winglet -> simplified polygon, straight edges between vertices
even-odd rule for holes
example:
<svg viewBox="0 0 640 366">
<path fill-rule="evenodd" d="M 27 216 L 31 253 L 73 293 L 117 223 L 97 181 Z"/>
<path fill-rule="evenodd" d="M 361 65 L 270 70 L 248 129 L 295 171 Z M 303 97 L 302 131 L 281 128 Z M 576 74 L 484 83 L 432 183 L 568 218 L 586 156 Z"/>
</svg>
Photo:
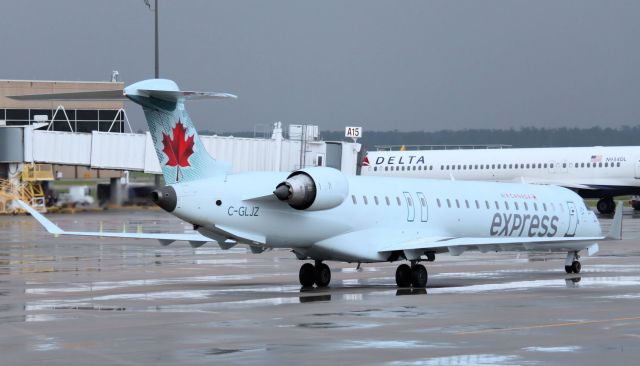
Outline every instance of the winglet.
<svg viewBox="0 0 640 366">
<path fill-rule="evenodd" d="M 623 205 L 623 201 L 618 201 L 613 219 L 609 232 L 606 237 L 606 239 L 613 240 L 622 240 L 622 223 Z"/>
<path fill-rule="evenodd" d="M 20 200 L 15 200 L 19 205 L 36 219 L 49 233 L 56 234 L 63 234 L 64 231 L 30 206 L 24 202 Z"/>
</svg>

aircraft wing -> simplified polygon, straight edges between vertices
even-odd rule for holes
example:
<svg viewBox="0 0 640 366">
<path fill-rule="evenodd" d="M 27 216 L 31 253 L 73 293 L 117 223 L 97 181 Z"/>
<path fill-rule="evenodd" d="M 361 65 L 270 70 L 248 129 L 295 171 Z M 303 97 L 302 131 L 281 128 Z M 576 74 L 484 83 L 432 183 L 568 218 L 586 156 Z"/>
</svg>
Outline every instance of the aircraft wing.
<svg viewBox="0 0 640 366">
<path fill-rule="evenodd" d="M 97 237 L 129 238 L 136 239 L 158 239 L 163 245 L 167 245 L 174 241 L 186 241 L 190 242 L 192 246 L 196 247 L 208 242 L 214 241 L 214 240 L 198 233 L 179 234 L 163 233 L 133 233 L 101 232 L 85 232 L 65 231 L 46 218 L 41 214 L 21 200 L 15 200 L 19 205 L 30 214 L 50 233 L 56 235 L 88 236 Z"/>
</svg>

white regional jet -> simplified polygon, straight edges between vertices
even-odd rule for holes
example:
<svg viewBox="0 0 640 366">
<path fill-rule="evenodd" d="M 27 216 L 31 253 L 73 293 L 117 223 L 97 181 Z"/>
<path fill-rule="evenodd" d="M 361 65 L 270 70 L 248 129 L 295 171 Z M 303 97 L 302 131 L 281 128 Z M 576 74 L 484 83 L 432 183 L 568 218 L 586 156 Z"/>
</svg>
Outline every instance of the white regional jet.
<svg viewBox="0 0 640 366">
<path fill-rule="evenodd" d="M 224 250 L 238 244 L 247 244 L 255 254 L 273 248 L 291 248 L 299 260 L 313 260 L 302 265 L 298 274 L 302 286 L 327 286 L 331 278 L 330 270 L 325 261 L 339 261 L 355 263 L 409 261 L 397 267 L 395 278 L 398 286 L 423 288 L 427 283 L 427 270 L 420 262 L 434 260 L 437 254 L 448 253 L 456 257 L 467 251 L 521 251 L 566 252 L 565 269 L 567 273 L 580 273 L 579 251 L 586 250 L 590 256 L 597 252 L 599 241 L 621 239 L 622 205 L 618 206 L 609 235 L 603 235 L 595 215 L 587 209 L 579 196 L 568 189 L 552 186 L 505 183 L 431 180 L 379 177 L 344 176 L 339 170 L 322 167 L 305 168 L 291 173 L 271 172 L 231 173 L 229 165 L 215 160 L 207 153 L 185 109 L 184 101 L 194 99 L 235 97 L 227 94 L 180 91 L 172 80 L 153 79 L 139 82 L 125 88 L 124 95 L 143 107 L 167 186 L 153 192 L 153 201 L 168 212 L 193 225 L 197 233 L 174 234 L 81 232 L 65 231 L 22 202 L 21 206 L 30 213 L 52 234 L 63 235 L 157 239 L 164 244 L 184 240 L 196 247 L 215 240 Z"/>
<path fill-rule="evenodd" d="M 369 151 L 363 161 L 361 174 L 369 176 L 386 176 L 459 180 L 479 180 L 557 185 L 574 190 L 583 198 L 598 198 L 597 209 L 602 213 L 613 213 L 615 208 L 613 197 L 624 195 L 640 195 L 640 147 L 635 146 L 613 147 L 592 147 L 480 149 L 399 151 Z"/>
</svg>

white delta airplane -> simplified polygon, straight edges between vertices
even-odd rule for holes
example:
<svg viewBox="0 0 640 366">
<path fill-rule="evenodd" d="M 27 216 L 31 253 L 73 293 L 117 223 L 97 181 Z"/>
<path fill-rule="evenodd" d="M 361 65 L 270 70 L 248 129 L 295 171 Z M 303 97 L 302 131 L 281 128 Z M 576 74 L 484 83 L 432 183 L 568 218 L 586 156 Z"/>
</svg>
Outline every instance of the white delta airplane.
<svg viewBox="0 0 640 366">
<path fill-rule="evenodd" d="M 207 153 L 185 109 L 185 100 L 211 98 L 236 98 L 229 94 L 181 91 L 173 80 L 153 79 L 129 85 L 120 94 L 142 106 L 167 185 L 153 192 L 153 201 L 166 211 L 191 224 L 197 233 L 178 234 L 81 232 L 63 230 L 24 203 L 19 203 L 52 234 L 61 235 L 155 239 L 166 245 L 174 241 L 189 241 L 194 248 L 215 240 L 223 250 L 244 243 L 255 253 L 274 248 L 289 248 L 301 260 L 311 260 L 300 267 L 299 279 L 302 286 L 328 287 L 332 275 L 326 261 L 361 263 L 408 261 L 397 266 L 395 277 L 398 287 L 425 288 L 429 276 L 422 262 L 435 260 L 436 255 L 447 253 L 456 257 L 467 251 L 519 251 L 566 252 L 565 269 L 567 273 L 580 273 L 579 252 L 585 250 L 591 256 L 599 250 L 598 242 L 621 239 L 622 221 L 622 205 L 618 204 L 610 232 L 604 236 L 594 213 L 586 208 L 581 198 L 570 190 L 556 186 L 487 182 L 431 180 L 385 177 L 346 176 L 334 168 L 312 167 L 290 172 L 253 172 L 232 174 L 229 164 L 217 161 Z"/>
<path fill-rule="evenodd" d="M 458 180 L 477 180 L 557 185 L 574 190 L 583 198 L 598 198 L 597 208 L 600 213 L 611 214 L 615 209 L 614 197 L 625 195 L 640 195 L 640 147 L 636 146 L 604 147 L 590 147 L 536 148 L 479 149 L 441 150 L 370 151 L 363 160 L 361 174 L 369 176 L 385 176 Z M 640 209 L 635 203 L 633 208 Z"/>
</svg>

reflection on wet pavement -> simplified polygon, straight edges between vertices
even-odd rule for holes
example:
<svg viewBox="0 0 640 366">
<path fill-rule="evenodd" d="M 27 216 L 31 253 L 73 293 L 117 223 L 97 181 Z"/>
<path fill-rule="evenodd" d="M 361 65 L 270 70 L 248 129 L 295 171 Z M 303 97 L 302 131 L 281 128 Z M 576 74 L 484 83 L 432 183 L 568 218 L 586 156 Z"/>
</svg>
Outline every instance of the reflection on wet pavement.
<svg viewBox="0 0 640 366">
<path fill-rule="evenodd" d="M 352 264 L 329 263 L 334 277 L 329 289 L 301 289 L 297 279 L 300 262 L 285 249 L 254 255 L 242 247 L 226 251 L 210 245 L 195 249 L 182 242 L 164 248 L 154 241 L 101 240 L 48 237 L 29 217 L 0 217 L 0 331 L 0 347 L 6 364 L 90 364 L 288 364 L 292 363 L 325 364 L 450 365 L 527 365 L 566 364 L 566 354 L 574 364 L 621 364 L 640 356 L 640 325 L 636 306 L 640 293 L 640 252 L 634 239 L 601 247 L 601 255 L 583 258 L 583 272 L 576 276 L 563 273 L 564 254 L 466 253 L 460 257 L 439 256 L 435 263 L 428 263 L 430 282 L 427 289 L 396 288 L 394 284 L 395 264 L 362 264 L 359 270 Z M 73 216 L 50 216 L 62 227 L 83 230 L 121 230 L 123 226 L 157 232 L 185 230 L 185 224 L 158 211 L 141 212 L 111 212 Z M 626 222 L 625 233 L 638 237 L 640 224 Z"/>
</svg>

